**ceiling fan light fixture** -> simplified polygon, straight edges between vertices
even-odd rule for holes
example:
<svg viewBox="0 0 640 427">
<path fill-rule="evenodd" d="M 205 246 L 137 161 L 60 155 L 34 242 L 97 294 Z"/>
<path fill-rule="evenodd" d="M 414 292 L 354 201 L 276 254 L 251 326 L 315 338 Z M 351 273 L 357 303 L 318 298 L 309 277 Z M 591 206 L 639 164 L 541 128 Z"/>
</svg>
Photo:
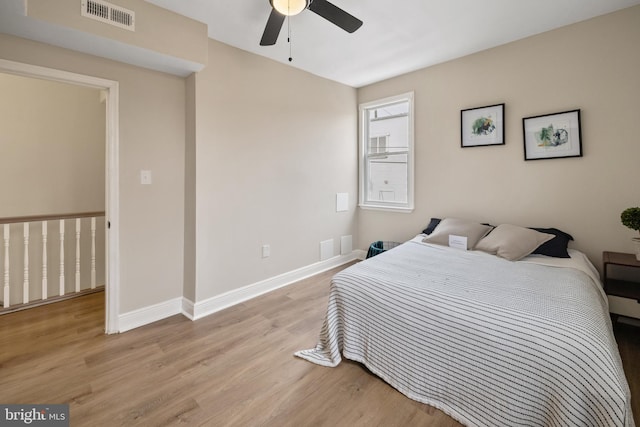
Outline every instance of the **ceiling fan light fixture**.
<svg viewBox="0 0 640 427">
<path fill-rule="evenodd" d="M 271 5 L 275 10 L 283 15 L 288 16 L 293 16 L 299 14 L 309 6 L 309 0 L 270 0 Z"/>
</svg>

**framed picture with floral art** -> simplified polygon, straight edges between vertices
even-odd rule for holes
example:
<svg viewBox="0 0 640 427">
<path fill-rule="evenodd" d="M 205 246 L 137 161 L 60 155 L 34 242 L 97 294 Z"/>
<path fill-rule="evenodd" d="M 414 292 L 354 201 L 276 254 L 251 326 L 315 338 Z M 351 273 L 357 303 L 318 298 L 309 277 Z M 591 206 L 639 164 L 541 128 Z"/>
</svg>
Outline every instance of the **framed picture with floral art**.
<svg viewBox="0 0 640 427">
<path fill-rule="evenodd" d="M 533 160 L 572 157 L 582 157 L 582 151 L 580 115 L 580 109 L 551 114 L 523 118 L 524 152 L 525 160 Z"/>
<path fill-rule="evenodd" d="M 504 113 L 505 103 L 488 106 L 461 110 L 461 144 L 462 148 L 493 145 L 505 145 L 504 130 Z"/>
</svg>

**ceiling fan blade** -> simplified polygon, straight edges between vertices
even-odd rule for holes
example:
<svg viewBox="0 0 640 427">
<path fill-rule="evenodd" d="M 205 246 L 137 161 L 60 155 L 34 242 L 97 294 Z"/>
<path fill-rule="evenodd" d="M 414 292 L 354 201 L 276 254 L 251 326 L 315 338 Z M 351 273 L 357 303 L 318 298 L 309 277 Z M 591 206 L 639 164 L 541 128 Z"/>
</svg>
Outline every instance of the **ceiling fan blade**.
<svg viewBox="0 0 640 427">
<path fill-rule="evenodd" d="M 309 9 L 329 21 L 346 31 L 352 33 L 362 26 L 363 22 L 350 14 L 325 0 L 312 0 L 309 6 Z"/>
<path fill-rule="evenodd" d="M 262 46 L 266 46 L 275 45 L 276 42 L 284 22 L 285 16 L 281 14 L 274 9 L 272 9 L 265 28 L 260 44 Z"/>
</svg>

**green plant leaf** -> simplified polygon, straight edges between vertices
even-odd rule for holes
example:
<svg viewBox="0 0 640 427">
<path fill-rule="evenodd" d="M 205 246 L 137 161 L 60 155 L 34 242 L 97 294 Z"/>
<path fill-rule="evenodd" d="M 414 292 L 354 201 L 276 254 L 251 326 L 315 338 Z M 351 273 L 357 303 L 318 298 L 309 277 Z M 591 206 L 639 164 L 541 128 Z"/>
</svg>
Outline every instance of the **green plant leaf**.
<svg viewBox="0 0 640 427">
<path fill-rule="evenodd" d="M 631 229 L 638 231 L 640 231 L 640 207 L 632 207 L 624 210 L 621 214 L 621 220 L 622 224 Z"/>
</svg>

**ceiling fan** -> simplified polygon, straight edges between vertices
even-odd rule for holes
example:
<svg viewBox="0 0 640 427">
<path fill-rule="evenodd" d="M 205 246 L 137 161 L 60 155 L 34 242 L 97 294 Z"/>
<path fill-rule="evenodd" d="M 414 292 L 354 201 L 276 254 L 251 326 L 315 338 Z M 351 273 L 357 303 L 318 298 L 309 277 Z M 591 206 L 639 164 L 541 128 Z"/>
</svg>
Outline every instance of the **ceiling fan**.
<svg viewBox="0 0 640 427">
<path fill-rule="evenodd" d="M 274 45 L 276 42 L 286 17 L 296 15 L 307 9 L 308 9 L 346 31 L 352 33 L 362 26 L 363 22 L 340 8 L 325 0 L 269 0 L 272 10 L 268 19 L 260 44 L 262 46 Z"/>
</svg>

